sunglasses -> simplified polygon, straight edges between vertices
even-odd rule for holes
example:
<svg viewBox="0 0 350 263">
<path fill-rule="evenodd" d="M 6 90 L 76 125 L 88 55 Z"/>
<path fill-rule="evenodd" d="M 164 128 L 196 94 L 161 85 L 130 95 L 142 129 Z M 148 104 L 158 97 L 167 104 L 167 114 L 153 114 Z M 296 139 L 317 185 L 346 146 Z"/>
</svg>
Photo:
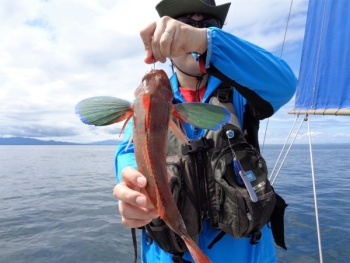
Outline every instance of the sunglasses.
<svg viewBox="0 0 350 263">
<path fill-rule="evenodd" d="M 194 27 L 201 28 L 215 27 L 220 28 L 222 27 L 220 21 L 214 18 L 203 19 L 199 21 L 197 21 L 187 17 L 180 17 L 175 20 L 177 20 L 181 22 Z"/>
</svg>

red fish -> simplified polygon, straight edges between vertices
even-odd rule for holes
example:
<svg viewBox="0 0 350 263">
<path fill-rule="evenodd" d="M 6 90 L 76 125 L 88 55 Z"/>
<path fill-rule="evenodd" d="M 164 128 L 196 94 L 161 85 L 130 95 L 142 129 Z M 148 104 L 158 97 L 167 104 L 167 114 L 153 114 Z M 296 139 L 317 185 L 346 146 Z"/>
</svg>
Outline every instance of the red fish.
<svg viewBox="0 0 350 263">
<path fill-rule="evenodd" d="M 134 145 L 136 162 L 139 170 L 147 179 L 147 183 L 146 190 L 152 203 L 157 209 L 161 219 L 177 234 L 183 239 L 192 257 L 196 263 L 207 263 L 211 262 L 192 239 L 187 230 L 181 215 L 173 198 L 168 179 L 166 164 L 167 138 L 169 126 L 177 137 L 185 143 L 188 143 L 188 139 L 181 131 L 177 123 L 185 121 L 199 128 L 216 130 L 222 125 L 228 122 L 230 115 L 226 109 L 213 105 L 201 103 L 186 103 L 173 105 L 172 102 L 174 95 L 168 78 L 166 74 L 163 70 L 152 70 L 144 76 L 140 85 L 136 90 L 134 94 L 136 99 L 133 104 L 127 101 L 121 99 L 110 97 L 95 97 L 84 100 L 77 104 L 76 108 L 76 112 L 84 123 L 100 126 L 112 124 L 133 117 L 133 135 L 132 137 Z"/>
</svg>

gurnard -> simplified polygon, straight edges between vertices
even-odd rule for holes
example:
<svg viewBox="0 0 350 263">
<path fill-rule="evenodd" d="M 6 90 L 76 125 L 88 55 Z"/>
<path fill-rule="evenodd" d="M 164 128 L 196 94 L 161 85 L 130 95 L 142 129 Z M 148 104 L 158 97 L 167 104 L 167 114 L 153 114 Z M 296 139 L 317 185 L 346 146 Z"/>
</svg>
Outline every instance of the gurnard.
<svg viewBox="0 0 350 263">
<path fill-rule="evenodd" d="M 157 210 L 161 219 L 177 234 L 183 239 L 195 263 L 207 263 L 211 262 L 192 239 L 187 230 L 181 215 L 173 198 L 169 183 L 169 177 L 166 166 L 166 159 L 168 128 L 182 141 L 188 145 L 188 138 L 181 130 L 184 121 L 203 129 L 217 130 L 222 125 L 228 122 L 230 115 L 227 110 L 218 106 L 201 103 L 192 103 L 172 104 L 174 94 L 171 88 L 170 82 L 164 70 L 150 70 L 143 78 L 135 93 L 135 100 L 133 104 L 125 100 L 112 97 L 95 97 L 86 99 L 76 104 L 76 113 L 84 123 L 97 126 L 108 125 L 126 120 L 122 129 L 123 130 L 127 122 L 133 117 L 133 133 L 132 138 L 134 145 L 135 156 L 138 169 L 147 179 L 146 191 L 152 203 Z"/>
</svg>

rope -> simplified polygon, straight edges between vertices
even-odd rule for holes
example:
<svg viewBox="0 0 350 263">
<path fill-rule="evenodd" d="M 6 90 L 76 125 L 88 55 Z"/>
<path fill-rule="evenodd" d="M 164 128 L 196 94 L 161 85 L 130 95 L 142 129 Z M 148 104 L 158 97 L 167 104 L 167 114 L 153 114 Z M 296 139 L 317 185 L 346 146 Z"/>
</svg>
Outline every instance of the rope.
<svg viewBox="0 0 350 263">
<path fill-rule="evenodd" d="M 323 262 L 321 239 L 319 221 L 318 209 L 317 200 L 316 187 L 314 171 L 313 159 L 312 152 L 311 133 L 310 132 L 310 123 L 308 120 L 309 145 L 310 151 L 310 158 L 312 174 L 313 190 L 315 209 L 316 224 L 317 228 L 318 243 L 319 253 L 320 263 L 324 263 Z M 315 70 L 314 82 L 313 93 L 312 102 L 313 108 L 315 108 L 316 86 L 317 79 L 319 66 L 319 59 L 321 51 L 321 45 L 324 28 L 325 16 L 325 12 L 327 5 L 327 0 L 324 3 L 323 10 L 322 23 L 319 41 L 316 65 Z M 305 118 L 309 118 L 307 114 Z"/>
<path fill-rule="evenodd" d="M 200 85 L 203 79 L 203 76 L 207 74 L 208 73 L 202 73 L 202 75 L 198 76 L 192 75 L 187 73 L 182 70 L 174 63 L 172 59 L 171 58 L 171 62 L 174 68 L 175 66 L 179 71 L 188 76 L 193 77 L 197 79 L 196 88 L 195 93 L 196 91 L 196 99 L 199 103 L 200 102 L 200 98 L 199 91 Z M 174 74 L 174 69 L 173 72 Z"/>
<path fill-rule="evenodd" d="M 312 148 L 311 138 L 310 125 L 310 121 L 308 121 L 309 146 L 310 152 L 310 160 L 312 175 L 313 191 L 315 208 L 316 224 L 317 228 L 318 244 L 319 252 L 320 262 L 323 263 L 322 248 L 321 242 L 320 229 L 318 211 L 317 198 L 316 189 L 316 185 L 315 178 L 313 161 Z M 306 117 L 307 119 L 307 114 Z"/>
<path fill-rule="evenodd" d="M 134 251 L 135 258 L 134 259 L 134 263 L 137 263 L 138 256 L 137 249 L 136 231 L 135 228 L 131 228 L 132 239 L 133 243 Z"/>
</svg>

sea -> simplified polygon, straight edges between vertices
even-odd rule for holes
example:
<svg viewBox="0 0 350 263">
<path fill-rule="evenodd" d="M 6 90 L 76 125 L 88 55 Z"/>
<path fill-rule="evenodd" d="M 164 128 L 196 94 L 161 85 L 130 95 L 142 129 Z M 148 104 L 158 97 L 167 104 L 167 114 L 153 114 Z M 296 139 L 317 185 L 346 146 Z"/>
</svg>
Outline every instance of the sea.
<svg viewBox="0 0 350 263">
<path fill-rule="evenodd" d="M 74 262 L 93 263 L 104 262 L 123 263 L 134 262 L 134 253 L 130 231 L 122 226 L 116 200 L 111 193 L 116 183 L 114 167 L 114 158 L 116 146 L 6 146 L 0 145 L 0 263 L 37 263 Z M 312 157 L 315 177 L 323 262 L 350 262 L 350 144 L 343 145 L 337 144 L 312 145 Z M 288 250 L 276 247 L 278 262 L 284 263 L 299 262 L 319 262 L 319 255 L 310 160 L 310 150 L 308 145 L 293 145 L 284 161 L 279 174 L 274 184 L 275 191 L 281 195 L 289 205 L 285 213 L 285 237 Z M 264 145 L 263 153 L 271 173 L 282 148 L 282 145 Z"/>
</svg>

